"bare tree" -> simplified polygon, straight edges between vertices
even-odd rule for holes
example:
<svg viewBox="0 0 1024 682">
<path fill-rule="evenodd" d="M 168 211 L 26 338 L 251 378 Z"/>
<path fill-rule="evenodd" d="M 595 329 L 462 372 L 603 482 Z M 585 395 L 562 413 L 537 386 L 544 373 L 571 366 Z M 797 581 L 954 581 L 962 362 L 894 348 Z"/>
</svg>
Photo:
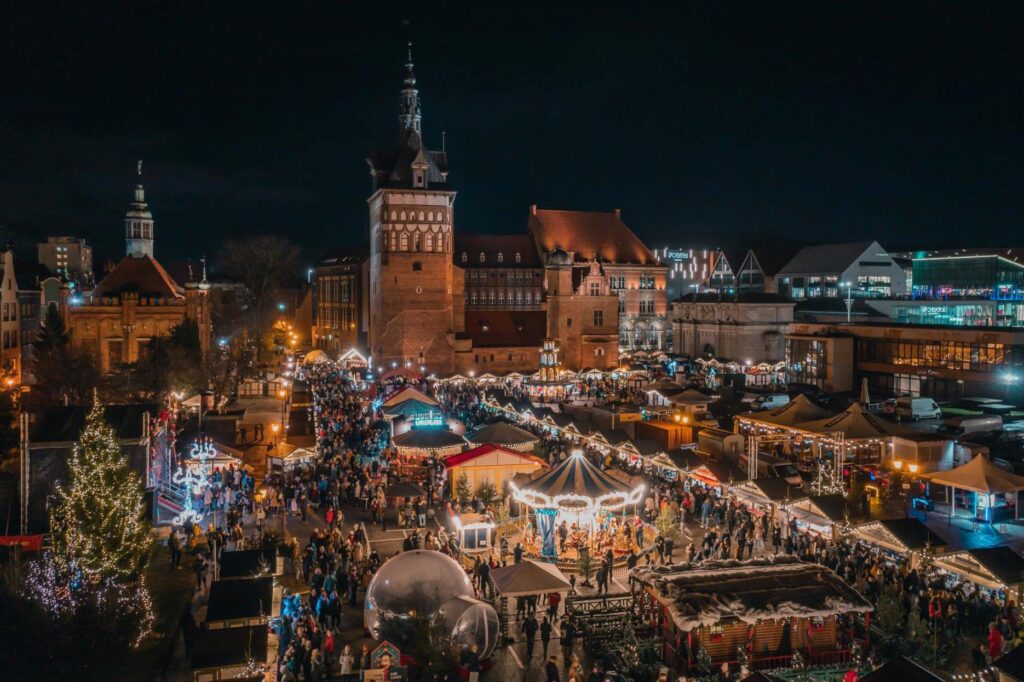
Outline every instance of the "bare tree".
<svg viewBox="0 0 1024 682">
<path fill-rule="evenodd" d="M 260 235 L 241 239 L 225 240 L 220 260 L 227 274 L 246 286 L 252 299 L 253 327 L 259 331 L 267 327 L 265 316 L 271 309 L 269 299 L 296 271 L 300 249 L 284 237 L 272 235 Z"/>
</svg>

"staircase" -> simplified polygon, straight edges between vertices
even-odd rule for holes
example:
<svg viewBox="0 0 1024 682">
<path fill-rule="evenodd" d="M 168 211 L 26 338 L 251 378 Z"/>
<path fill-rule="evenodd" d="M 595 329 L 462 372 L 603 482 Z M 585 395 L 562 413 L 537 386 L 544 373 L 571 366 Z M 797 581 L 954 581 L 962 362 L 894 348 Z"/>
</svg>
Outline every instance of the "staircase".
<svg viewBox="0 0 1024 682">
<path fill-rule="evenodd" d="M 172 518 L 178 515 L 184 507 L 186 491 L 183 487 L 170 481 L 164 481 L 158 486 L 155 497 L 156 503 L 155 517 L 158 523 L 167 522 Z"/>
</svg>

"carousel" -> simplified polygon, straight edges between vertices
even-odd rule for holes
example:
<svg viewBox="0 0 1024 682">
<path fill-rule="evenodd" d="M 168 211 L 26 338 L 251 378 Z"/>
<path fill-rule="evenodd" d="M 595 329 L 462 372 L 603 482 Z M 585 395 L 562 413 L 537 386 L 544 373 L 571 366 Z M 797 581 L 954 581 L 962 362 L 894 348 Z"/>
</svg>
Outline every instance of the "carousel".
<svg viewBox="0 0 1024 682">
<path fill-rule="evenodd" d="M 556 467 L 521 486 L 510 484 L 514 499 L 534 511 L 535 523 L 526 525 L 523 540 L 528 553 L 550 560 L 574 559 L 584 547 L 594 555 L 610 550 L 616 555 L 628 554 L 634 547 L 632 528 L 626 515 L 637 508 L 646 488 L 642 485 L 632 487 L 611 477 L 599 469 L 586 458 L 581 450 L 575 450 L 570 457 Z"/>
</svg>

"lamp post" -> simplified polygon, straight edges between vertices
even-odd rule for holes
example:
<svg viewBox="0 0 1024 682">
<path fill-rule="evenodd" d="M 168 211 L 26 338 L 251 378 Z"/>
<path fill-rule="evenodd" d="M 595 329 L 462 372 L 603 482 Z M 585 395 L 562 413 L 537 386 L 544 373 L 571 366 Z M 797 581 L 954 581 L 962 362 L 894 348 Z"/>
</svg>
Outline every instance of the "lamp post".
<svg viewBox="0 0 1024 682">
<path fill-rule="evenodd" d="M 277 446 L 277 435 L 280 428 L 280 424 L 275 422 L 271 426 L 273 434 L 273 447 L 276 448 Z"/>
<path fill-rule="evenodd" d="M 846 287 L 847 293 L 845 300 L 846 309 L 847 315 L 847 323 L 851 322 L 852 306 L 852 283 L 848 281 L 841 283 L 841 287 Z"/>
</svg>

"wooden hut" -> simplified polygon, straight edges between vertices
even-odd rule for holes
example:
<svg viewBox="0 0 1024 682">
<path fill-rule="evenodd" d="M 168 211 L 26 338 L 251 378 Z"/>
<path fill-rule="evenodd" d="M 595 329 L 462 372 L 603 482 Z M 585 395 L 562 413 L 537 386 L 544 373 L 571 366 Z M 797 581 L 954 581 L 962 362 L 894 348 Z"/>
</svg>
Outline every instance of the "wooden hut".
<svg viewBox="0 0 1024 682">
<path fill-rule="evenodd" d="M 874 607 L 830 569 L 817 564 L 802 562 L 789 555 L 743 561 L 730 560 L 657 567 L 638 567 L 632 571 L 632 578 L 652 601 L 651 622 L 664 639 L 663 661 L 684 670 L 691 670 L 696 663 L 700 650 L 706 651 L 714 665 L 738 660 L 739 650 L 744 650 L 752 668 L 788 667 L 794 651 L 800 651 L 808 665 L 845 662 L 850 654 L 839 646 L 837 615 L 870 612 Z"/>
</svg>

